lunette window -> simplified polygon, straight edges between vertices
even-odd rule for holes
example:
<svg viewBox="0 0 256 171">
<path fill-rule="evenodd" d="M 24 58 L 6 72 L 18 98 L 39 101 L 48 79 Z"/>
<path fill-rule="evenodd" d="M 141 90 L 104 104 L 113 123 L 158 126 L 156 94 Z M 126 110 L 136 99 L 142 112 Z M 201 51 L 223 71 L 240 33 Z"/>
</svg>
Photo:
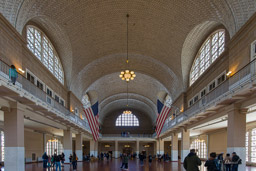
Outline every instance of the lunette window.
<svg viewBox="0 0 256 171">
<path fill-rule="evenodd" d="M 53 46 L 52 44 L 45 34 L 40 30 L 34 26 L 28 25 L 27 28 L 27 37 L 28 47 L 31 51 L 44 65 L 63 85 L 64 83 L 64 74 L 62 66 L 56 51 Z"/>
<path fill-rule="evenodd" d="M 139 126 L 139 122 L 137 117 L 133 114 L 126 114 L 122 113 L 124 114 L 119 115 L 117 119 L 116 120 L 116 124 L 114 125 L 119 126 Z"/>
<path fill-rule="evenodd" d="M 202 45 L 200 49 L 197 54 L 192 66 L 190 73 L 190 85 L 192 85 L 205 71 L 224 51 L 225 49 L 225 31 L 222 29 L 220 29 L 211 34 Z"/>
</svg>

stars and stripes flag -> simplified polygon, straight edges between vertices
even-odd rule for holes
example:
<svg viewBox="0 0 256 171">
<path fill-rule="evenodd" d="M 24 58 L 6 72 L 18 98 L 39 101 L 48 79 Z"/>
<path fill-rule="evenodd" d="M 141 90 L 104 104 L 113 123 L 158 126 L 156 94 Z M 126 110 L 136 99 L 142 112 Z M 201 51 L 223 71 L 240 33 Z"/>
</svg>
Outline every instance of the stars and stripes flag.
<svg viewBox="0 0 256 171">
<path fill-rule="evenodd" d="M 99 138 L 99 123 L 98 119 L 99 121 L 98 107 L 98 103 L 97 101 L 94 105 L 90 106 L 89 106 L 86 108 L 84 108 L 84 111 L 90 127 L 93 137 L 94 141 L 97 141 Z"/>
<path fill-rule="evenodd" d="M 157 137 L 159 137 L 159 135 L 160 135 L 164 124 L 167 118 L 167 117 L 171 110 L 171 106 L 164 104 L 159 100 L 157 100 L 157 106 L 158 114 L 156 124 L 156 129 Z"/>
</svg>

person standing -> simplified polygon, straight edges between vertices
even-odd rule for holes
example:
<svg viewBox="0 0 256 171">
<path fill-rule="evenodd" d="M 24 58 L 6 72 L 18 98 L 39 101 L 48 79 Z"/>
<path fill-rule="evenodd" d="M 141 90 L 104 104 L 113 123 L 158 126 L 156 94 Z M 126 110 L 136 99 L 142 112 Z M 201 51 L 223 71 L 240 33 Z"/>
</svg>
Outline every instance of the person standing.
<svg viewBox="0 0 256 171">
<path fill-rule="evenodd" d="M 143 166 L 144 155 L 141 153 L 140 152 L 139 157 L 141 166 Z"/>
<path fill-rule="evenodd" d="M 199 171 L 198 165 L 199 167 L 202 164 L 201 161 L 196 154 L 195 149 L 191 149 L 190 152 L 184 160 L 183 167 L 186 169 L 184 170 L 191 171 Z"/>
<path fill-rule="evenodd" d="M 216 154 L 217 153 L 214 152 L 210 153 L 210 157 L 206 162 L 204 166 L 207 167 L 207 171 L 220 171 L 218 160 L 216 158 Z"/>
<path fill-rule="evenodd" d="M 124 163 L 125 169 L 123 170 L 128 170 L 128 158 L 129 160 L 127 153 L 124 157 Z"/>
<path fill-rule="evenodd" d="M 9 77 L 10 79 L 13 84 L 14 86 L 16 81 L 16 80 L 18 77 L 18 73 L 14 65 L 11 65 L 11 68 L 9 70 Z"/>
<path fill-rule="evenodd" d="M 219 168 L 220 171 L 223 170 L 223 162 L 224 158 L 223 160 L 223 154 L 225 153 L 220 153 L 217 157 Z"/>
<path fill-rule="evenodd" d="M 54 158 L 56 166 L 56 171 L 57 171 L 59 167 L 59 171 L 61 171 L 61 162 L 60 164 L 61 160 L 61 155 L 57 155 L 55 152 Z"/>
<path fill-rule="evenodd" d="M 45 151 L 42 157 L 43 161 L 43 167 L 44 169 L 47 168 L 48 157 Z"/>
<path fill-rule="evenodd" d="M 75 152 L 73 152 L 72 160 L 73 170 L 76 170 L 77 168 L 77 161 L 78 159 Z"/>
<path fill-rule="evenodd" d="M 122 156 L 121 160 L 122 158 L 122 164 L 120 168 L 123 169 L 125 166 L 125 158 L 126 154 L 124 153 L 123 152 Z"/>
<path fill-rule="evenodd" d="M 238 165 L 242 163 L 242 161 L 238 155 L 237 156 L 236 152 L 233 152 L 232 155 L 232 171 L 238 171 Z"/>
<path fill-rule="evenodd" d="M 151 167 L 152 161 L 152 155 L 150 153 L 148 158 L 149 164 L 150 168 Z"/>
<path fill-rule="evenodd" d="M 224 161 L 224 165 L 226 170 L 224 171 L 231 171 L 231 162 L 232 160 L 229 153 L 227 153 L 225 158 Z"/>
</svg>

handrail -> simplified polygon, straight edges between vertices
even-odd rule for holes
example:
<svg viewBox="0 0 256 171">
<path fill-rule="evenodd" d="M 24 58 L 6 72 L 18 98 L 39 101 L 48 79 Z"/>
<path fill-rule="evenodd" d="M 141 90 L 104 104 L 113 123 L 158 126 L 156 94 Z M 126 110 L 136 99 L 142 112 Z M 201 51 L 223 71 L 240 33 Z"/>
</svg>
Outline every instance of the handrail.
<svg viewBox="0 0 256 171">
<path fill-rule="evenodd" d="M 227 94 L 232 93 L 237 89 L 251 82 L 256 79 L 256 58 L 239 70 L 234 74 L 209 93 L 200 99 L 189 108 L 182 113 L 181 113 L 174 119 L 168 122 L 166 121 L 162 130 L 162 132 L 165 132 L 166 130 L 171 128 L 185 120 L 193 116 L 201 110 L 206 108 L 213 104 L 217 100 L 227 96 Z"/>
<path fill-rule="evenodd" d="M 88 122 L 85 120 L 83 120 L 79 117 L 71 112 L 64 106 L 59 103 L 45 92 L 32 83 L 25 77 L 22 74 L 18 73 L 19 74 L 17 79 L 16 86 L 17 86 L 25 90 L 29 93 L 38 98 L 49 105 L 56 109 L 62 113 L 70 120 L 90 130 L 89 127 Z M 0 59 L 0 76 L 4 77 L 7 80 L 9 80 L 9 72 L 10 66 L 5 62 Z M 47 102 L 46 98 L 50 98 L 51 99 L 51 103 Z"/>
</svg>

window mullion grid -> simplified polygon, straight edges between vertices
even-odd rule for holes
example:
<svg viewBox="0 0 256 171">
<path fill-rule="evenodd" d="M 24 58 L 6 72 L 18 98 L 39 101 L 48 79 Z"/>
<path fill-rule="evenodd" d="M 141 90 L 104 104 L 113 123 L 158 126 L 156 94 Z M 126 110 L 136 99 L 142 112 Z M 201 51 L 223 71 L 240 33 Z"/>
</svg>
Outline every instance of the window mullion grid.
<svg viewBox="0 0 256 171">
<path fill-rule="evenodd" d="M 251 162 L 251 140 L 252 134 L 252 130 L 249 130 L 248 133 L 248 162 Z"/>
</svg>

